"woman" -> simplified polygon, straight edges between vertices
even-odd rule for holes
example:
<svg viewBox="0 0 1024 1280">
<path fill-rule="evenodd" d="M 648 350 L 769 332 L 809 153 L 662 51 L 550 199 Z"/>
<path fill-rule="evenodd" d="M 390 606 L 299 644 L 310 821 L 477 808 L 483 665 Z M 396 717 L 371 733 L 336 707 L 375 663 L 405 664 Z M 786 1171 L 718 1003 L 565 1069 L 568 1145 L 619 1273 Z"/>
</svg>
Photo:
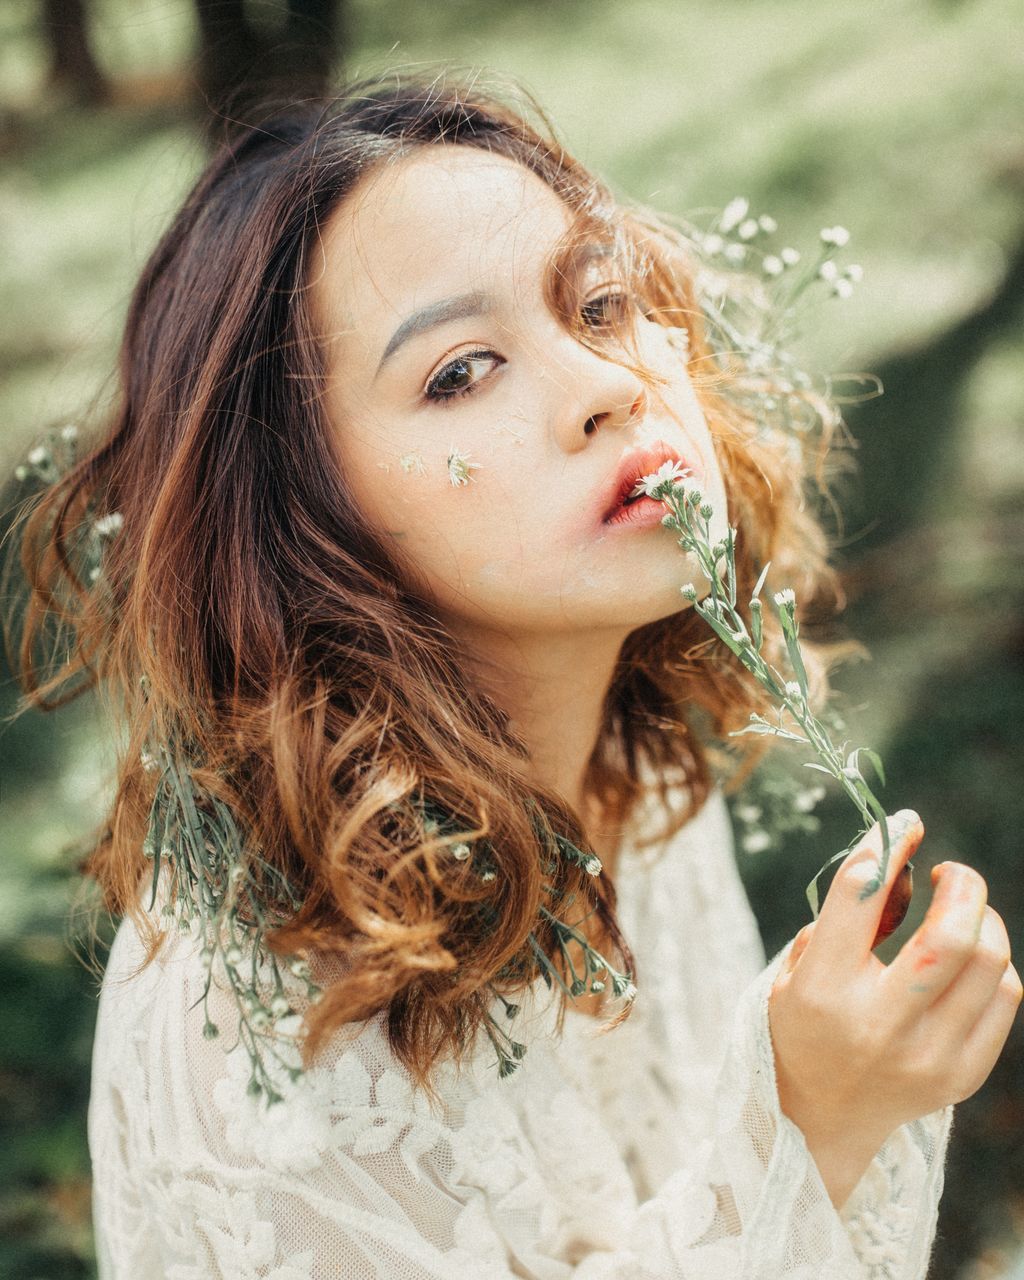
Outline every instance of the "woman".
<svg viewBox="0 0 1024 1280">
<path fill-rule="evenodd" d="M 708 761 L 708 737 L 742 725 L 764 697 L 679 594 L 698 574 L 637 483 L 664 468 L 711 504 L 713 540 L 735 523 L 741 594 L 771 561 L 770 584 L 825 599 L 834 583 L 823 534 L 802 500 L 812 452 L 737 406 L 702 321 L 695 245 L 652 216 L 622 207 L 540 127 L 474 88 L 380 82 L 272 115 L 215 156 L 151 259 L 133 296 L 122 356 L 123 401 L 107 438 L 53 489 L 65 529 L 84 516 L 119 524 L 75 616 L 80 647 L 130 730 L 112 819 L 88 864 L 121 922 L 100 995 L 89 1122 L 100 1277 L 271 1278 L 630 1277 L 723 1280 L 924 1276 L 932 1240 L 953 1105 L 981 1086 L 1003 1045 L 1022 994 L 1003 925 L 972 868 L 946 862 L 928 918 L 887 968 L 870 953 L 887 893 L 924 833 L 914 812 L 896 815 L 884 893 L 865 893 L 883 851 L 878 826 L 842 863 L 818 919 L 768 964 L 735 867 L 727 814 Z M 194 832 L 231 813 L 242 842 L 195 841 L 191 867 L 149 827 L 155 789 L 170 785 Z M 262 1036 L 272 1014 L 280 1034 L 306 1019 L 301 1072 L 283 1037 Z M 580 982 L 559 923 L 572 920 L 589 963 Z M 826 695 L 825 650 L 806 645 L 819 698 Z M 54 558 L 37 566 L 38 600 L 63 572 Z M 228 903 L 216 935 L 196 929 L 210 903 Z M 158 904 L 183 927 L 160 942 Z"/>
</svg>

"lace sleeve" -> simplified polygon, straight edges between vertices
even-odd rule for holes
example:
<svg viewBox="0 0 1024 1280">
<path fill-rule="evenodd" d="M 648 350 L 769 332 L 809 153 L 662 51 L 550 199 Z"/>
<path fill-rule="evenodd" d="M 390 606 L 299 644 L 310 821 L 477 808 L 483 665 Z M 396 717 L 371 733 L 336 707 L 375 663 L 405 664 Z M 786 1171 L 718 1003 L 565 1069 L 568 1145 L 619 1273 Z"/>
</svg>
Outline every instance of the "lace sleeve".
<svg viewBox="0 0 1024 1280">
<path fill-rule="evenodd" d="M 657 973 L 656 994 L 644 1055 L 656 1064 L 647 1072 L 634 1072 L 634 1092 L 645 1120 L 670 1098 L 689 1144 L 684 1160 L 647 1140 L 637 1157 L 654 1175 L 646 1180 L 658 1193 L 639 1213 L 648 1216 L 650 1249 L 660 1237 L 663 1261 L 653 1274 L 817 1280 L 923 1280 L 934 1235 L 952 1113 L 951 1106 L 896 1130 L 878 1152 L 840 1212 L 836 1212 L 801 1132 L 780 1110 L 768 1013 L 768 996 L 791 942 L 768 965 L 737 866 L 728 814 L 722 795 L 715 793 L 668 858 L 654 868 L 646 899 L 632 909 L 631 929 L 647 947 L 640 973 Z M 715 1209 L 702 1236 L 659 1228 L 658 1203 L 664 1196 L 702 1183 L 715 1189 Z M 614 1106 L 625 1064 L 621 1055 L 597 1086 L 604 1107 L 616 1115 L 620 1146 L 628 1144 L 628 1121 Z M 645 1079 L 650 1075 L 669 1083 L 661 1090 Z M 627 1054 L 640 1061 L 636 1046 L 624 1045 Z M 701 1064 L 718 1064 L 702 1078 Z"/>
</svg>

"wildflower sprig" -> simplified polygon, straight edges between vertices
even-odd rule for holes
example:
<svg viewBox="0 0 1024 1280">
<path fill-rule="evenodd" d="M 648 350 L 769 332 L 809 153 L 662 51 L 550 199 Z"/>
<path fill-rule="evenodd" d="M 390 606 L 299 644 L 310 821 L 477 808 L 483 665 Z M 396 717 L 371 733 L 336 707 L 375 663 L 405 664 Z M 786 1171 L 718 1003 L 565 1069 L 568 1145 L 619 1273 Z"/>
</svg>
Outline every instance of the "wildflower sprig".
<svg viewBox="0 0 1024 1280">
<path fill-rule="evenodd" d="M 617 970 L 579 928 L 586 917 L 570 925 L 542 903 L 538 921 L 546 924 L 569 977 L 568 983 L 535 929 L 528 932 L 522 952 L 495 977 L 518 981 L 526 972 L 537 972 L 550 992 L 557 986 L 571 1001 L 587 994 L 603 994 L 610 985 L 612 996 L 632 1003 L 638 992 L 631 974 Z M 439 805 L 419 797 L 415 806 L 427 835 L 447 842 L 450 857 L 465 864 L 486 883 L 495 880 L 498 871 L 488 841 L 461 838 L 458 824 Z M 534 807 L 532 817 L 540 848 L 544 851 L 543 867 L 553 877 L 560 861 L 577 866 L 594 878 L 604 871 L 598 855 L 581 849 L 560 833 L 552 831 Z M 506 1078 L 515 1071 L 527 1052 L 527 1046 L 514 1039 L 506 1028 L 488 1012 L 484 1028 L 496 1052 L 499 1078 Z M 506 1019 L 512 1021 L 521 1008 L 507 1000 L 492 982 L 487 988 L 503 1006 Z M 485 930 L 496 918 L 493 907 L 486 901 L 478 912 Z M 544 891 L 553 901 L 556 895 L 551 883 L 545 883 Z M 579 949 L 574 958 L 571 948 Z"/>
<path fill-rule="evenodd" d="M 703 600 L 692 583 L 685 584 L 680 591 L 710 628 L 778 703 L 778 711 L 772 719 L 752 711 L 749 725 L 729 736 L 751 733 L 775 736 L 810 748 L 818 758 L 804 765 L 834 778 L 851 799 L 866 825 L 848 847 L 825 864 L 807 886 L 807 897 L 816 918 L 818 911 L 817 881 L 827 867 L 853 849 L 877 819 L 882 831 L 883 855 L 879 869 L 862 893 L 866 898 L 883 884 L 891 851 L 885 811 L 866 780 L 861 765 L 862 758 L 870 762 L 884 786 L 884 770 L 878 754 L 865 747 L 836 749 L 824 724 L 810 708 L 808 677 L 800 649 L 795 592 L 789 587 L 775 592 L 772 599 L 783 637 L 791 673 L 784 673 L 765 655 L 762 592 L 771 562 L 763 567 L 748 604 L 748 620 L 738 611 L 735 553 L 737 530 L 731 526 L 724 538 L 712 543 L 710 526 L 714 511 L 699 490 L 675 478 L 654 473 L 638 482 L 646 494 L 670 507 L 661 523 L 676 532 L 681 549 L 696 559 L 712 590 Z"/>
<path fill-rule="evenodd" d="M 851 233 L 841 225 L 822 227 L 814 251 L 803 252 L 791 245 L 777 243 L 778 223 L 769 215 L 753 216 L 748 198 L 737 195 L 713 221 L 709 229 L 689 228 L 698 259 L 697 291 L 706 321 L 705 331 L 715 362 L 729 374 L 729 393 L 760 426 L 763 435 L 776 430 L 807 436 L 819 425 L 821 404 L 811 400 L 816 381 L 801 367 L 789 349 L 805 306 L 814 299 L 848 299 L 864 275 L 860 264 L 839 265 L 836 255 L 848 245 Z"/>
<path fill-rule="evenodd" d="M 178 930 L 201 938 L 200 962 L 207 975 L 202 997 L 205 1039 L 216 1039 L 221 1029 L 210 1016 L 208 1001 L 218 955 L 238 1012 L 237 1031 L 251 1064 L 248 1092 L 257 1097 L 264 1095 L 268 1106 L 283 1100 L 263 1056 L 270 1055 L 293 1083 L 303 1072 L 277 1050 L 289 1037 L 283 1029 L 285 1019 L 293 1019 L 296 1011 L 286 990 L 281 960 L 263 945 L 265 930 L 298 911 L 303 900 L 282 874 L 259 857 L 244 838 L 231 810 L 218 797 L 205 795 L 196 784 L 186 753 L 163 744 L 143 753 L 142 762 L 145 771 L 159 773 L 142 850 L 153 865 L 149 911 L 156 905 L 162 867 L 166 867 L 173 902 L 169 899 L 160 911 L 164 919 L 177 922 Z M 284 961 L 292 978 L 303 984 L 311 1005 L 322 997 L 305 959 L 295 955 Z"/>
</svg>

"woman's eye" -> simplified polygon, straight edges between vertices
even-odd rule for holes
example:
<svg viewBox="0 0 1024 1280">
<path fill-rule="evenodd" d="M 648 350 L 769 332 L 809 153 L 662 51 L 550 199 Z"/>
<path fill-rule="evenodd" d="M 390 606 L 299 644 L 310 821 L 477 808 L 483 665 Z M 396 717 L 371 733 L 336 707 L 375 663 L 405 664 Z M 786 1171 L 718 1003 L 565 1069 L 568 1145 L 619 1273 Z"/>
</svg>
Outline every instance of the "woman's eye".
<svg viewBox="0 0 1024 1280">
<path fill-rule="evenodd" d="M 425 393 L 426 399 L 438 402 L 447 402 L 474 391 L 490 369 L 500 362 L 500 357 L 489 351 L 474 351 L 459 356 L 442 367 L 428 383 Z"/>
<path fill-rule="evenodd" d="M 580 314 L 585 325 L 594 328 L 606 328 L 616 324 L 620 324 L 627 320 L 634 306 L 634 299 L 632 294 L 619 290 L 605 292 L 587 301 L 581 308 Z"/>
</svg>

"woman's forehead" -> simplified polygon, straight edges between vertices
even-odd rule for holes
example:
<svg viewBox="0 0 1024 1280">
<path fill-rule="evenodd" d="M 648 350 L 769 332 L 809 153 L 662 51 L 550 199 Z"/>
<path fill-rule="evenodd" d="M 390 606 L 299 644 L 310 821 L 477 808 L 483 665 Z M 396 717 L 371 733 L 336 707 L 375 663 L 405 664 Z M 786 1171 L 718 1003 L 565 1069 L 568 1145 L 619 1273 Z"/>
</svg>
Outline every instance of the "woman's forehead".
<svg viewBox="0 0 1024 1280">
<path fill-rule="evenodd" d="M 326 312 L 340 321 L 339 309 L 361 325 L 378 315 L 382 325 L 452 292 L 475 288 L 534 287 L 575 221 L 574 213 L 540 176 L 516 161 L 468 146 L 431 145 L 401 157 L 369 174 L 333 215 L 323 236 L 324 260 L 312 283 Z"/>
</svg>

